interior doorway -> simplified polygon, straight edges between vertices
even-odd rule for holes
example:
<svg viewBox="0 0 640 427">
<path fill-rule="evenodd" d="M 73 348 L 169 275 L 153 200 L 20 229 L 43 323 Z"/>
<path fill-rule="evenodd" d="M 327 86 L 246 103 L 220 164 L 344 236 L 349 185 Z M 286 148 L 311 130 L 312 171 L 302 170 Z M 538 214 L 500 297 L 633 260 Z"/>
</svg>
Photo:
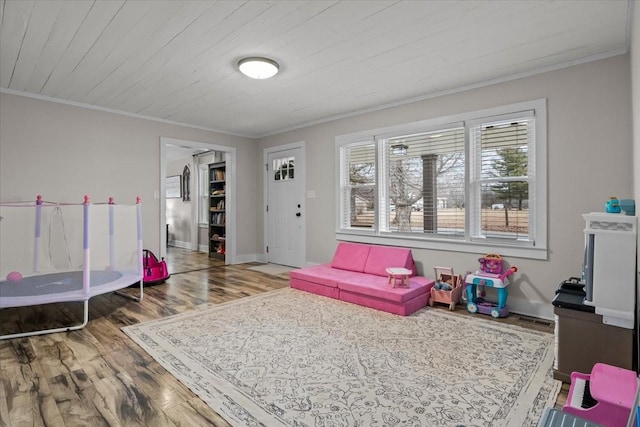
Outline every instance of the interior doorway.
<svg viewBox="0 0 640 427">
<path fill-rule="evenodd" d="M 169 204 L 176 206 L 176 198 L 184 198 L 188 190 L 190 199 L 189 204 L 188 224 L 181 224 L 182 227 L 188 226 L 190 230 L 189 242 L 181 241 L 177 246 L 194 251 L 202 250 L 206 245 L 199 241 L 198 236 L 203 233 L 200 229 L 203 215 L 198 212 L 198 206 L 202 203 L 206 203 L 198 196 L 203 192 L 199 178 L 199 164 L 194 160 L 187 161 L 195 155 L 202 154 L 206 152 L 215 153 L 230 166 L 226 184 L 228 193 L 227 200 L 227 215 L 231 218 L 235 218 L 236 201 L 235 197 L 236 179 L 235 173 L 236 151 L 235 147 L 222 146 L 200 142 L 160 137 L 160 160 L 159 193 L 158 198 L 160 202 L 160 256 L 166 256 L 168 239 L 172 228 L 167 221 L 167 204 L 168 197 L 176 197 L 169 200 Z M 176 177 L 169 177 L 167 168 L 170 158 L 177 157 L 183 156 L 184 161 L 189 167 L 190 180 L 187 186 L 181 181 L 181 191 L 179 197 L 170 186 L 168 195 L 167 186 Z M 230 220 L 226 229 L 227 249 L 225 264 L 234 264 L 236 257 L 236 222 Z M 182 164 L 177 173 L 182 174 L 187 168 L 182 169 Z M 176 166 L 172 165 L 171 173 L 175 172 Z M 203 232 L 208 236 L 208 229 Z"/>
</svg>

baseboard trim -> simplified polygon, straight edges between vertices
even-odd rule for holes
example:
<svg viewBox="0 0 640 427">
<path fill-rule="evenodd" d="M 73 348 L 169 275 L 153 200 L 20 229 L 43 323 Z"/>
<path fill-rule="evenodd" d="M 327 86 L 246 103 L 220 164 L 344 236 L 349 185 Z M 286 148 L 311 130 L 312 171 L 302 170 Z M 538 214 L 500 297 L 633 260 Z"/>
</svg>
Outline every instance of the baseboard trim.
<svg viewBox="0 0 640 427">
<path fill-rule="evenodd" d="M 553 306 L 549 303 L 543 303 L 509 296 L 507 304 L 511 312 L 553 321 L 554 319 Z"/>
<path fill-rule="evenodd" d="M 186 242 L 173 240 L 169 240 L 171 241 L 168 241 L 168 246 L 172 246 L 184 249 L 191 249 L 191 242 Z"/>
<path fill-rule="evenodd" d="M 258 254 L 245 254 L 241 255 L 237 254 L 236 257 L 234 264 L 241 264 L 253 262 L 261 262 Z"/>
</svg>

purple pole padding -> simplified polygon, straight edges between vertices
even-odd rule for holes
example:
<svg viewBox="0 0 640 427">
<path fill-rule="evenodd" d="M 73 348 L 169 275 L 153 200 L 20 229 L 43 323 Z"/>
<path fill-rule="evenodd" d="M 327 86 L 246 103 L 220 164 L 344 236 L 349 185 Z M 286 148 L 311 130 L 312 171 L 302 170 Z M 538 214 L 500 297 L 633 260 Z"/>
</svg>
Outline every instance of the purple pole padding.
<svg viewBox="0 0 640 427">
<path fill-rule="evenodd" d="M 113 199 L 111 196 L 109 199 L 109 254 L 110 258 L 109 260 L 109 264 L 113 269 L 115 266 L 115 248 L 114 241 L 115 237 L 114 216 L 114 204 Z"/>
<path fill-rule="evenodd" d="M 38 273 L 39 269 L 39 251 L 41 232 L 42 198 L 39 194 L 36 199 L 36 206 L 35 233 L 34 256 L 34 260 L 33 271 Z"/>
<path fill-rule="evenodd" d="M 112 203 L 110 198 L 109 209 L 109 234 L 110 236 L 114 236 L 114 204 Z"/>
<path fill-rule="evenodd" d="M 138 240 L 142 241 L 142 218 L 141 207 L 141 203 L 137 203 L 137 236 Z"/>
<path fill-rule="evenodd" d="M 85 200 L 83 204 L 84 216 L 84 225 L 83 232 L 84 230 L 83 239 L 83 249 L 85 250 L 89 249 L 89 208 L 90 204 L 88 196 L 85 196 Z"/>
<path fill-rule="evenodd" d="M 35 237 L 40 239 L 41 235 L 41 217 L 42 201 L 42 197 L 38 194 L 36 201 L 36 222 Z"/>
<path fill-rule="evenodd" d="M 84 257 L 83 268 L 83 292 L 84 296 L 89 296 L 90 278 L 90 247 L 89 249 L 90 238 L 89 234 L 90 206 L 89 197 L 85 195 L 83 206 L 83 218 L 84 222 L 83 227 L 83 253 Z"/>
<path fill-rule="evenodd" d="M 137 219 L 137 227 L 138 249 L 138 272 L 140 275 L 142 281 L 143 268 L 143 264 L 142 255 L 143 251 L 142 242 L 142 221 L 141 200 L 139 196 L 136 201 Z"/>
</svg>

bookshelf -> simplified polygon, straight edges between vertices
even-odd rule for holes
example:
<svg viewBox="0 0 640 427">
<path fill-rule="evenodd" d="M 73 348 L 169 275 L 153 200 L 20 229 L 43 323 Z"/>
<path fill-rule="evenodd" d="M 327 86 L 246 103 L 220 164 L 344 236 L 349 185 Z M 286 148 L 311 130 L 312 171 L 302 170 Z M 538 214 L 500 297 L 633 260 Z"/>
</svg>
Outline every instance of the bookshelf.
<svg viewBox="0 0 640 427">
<path fill-rule="evenodd" d="M 224 260 L 226 251 L 226 166 L 225 162 L 217 162 L 209 165 L 209 255 L 210 257 Z"/>
</svg>

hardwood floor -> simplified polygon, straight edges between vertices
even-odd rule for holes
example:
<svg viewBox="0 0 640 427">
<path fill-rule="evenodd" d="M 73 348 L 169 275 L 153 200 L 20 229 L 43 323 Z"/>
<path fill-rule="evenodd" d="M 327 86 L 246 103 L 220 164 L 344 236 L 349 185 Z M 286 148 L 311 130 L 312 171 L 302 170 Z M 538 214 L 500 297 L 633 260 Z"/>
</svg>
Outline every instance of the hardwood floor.
<svg viewBox="0 0 640 427">
<path fill-rule="evenodd" d="M 205 254 L 169 247 L 167 262 L 171 276 L 165 283 L 146 287 L 143 301 L 139 303 L 114 294 L 101 295 L 90 300 L 89 323 L 83 330 L 0 341 L 0 426 L 226 426 L 230 425 L 121 332 L 121 327 L 188 311 L 209 304 L 216 304 L 289 286 L 287 275 L 271 276 L 247 269 L 259 263 L 226 266 L 220 261 L 211 259 Z M 5 334 L 52 326 L 63 326 L 82 319 L 82 306 L 79 302 L 7 309 L 1 311 L 0 333 Z M 532 329 L 553 333 L 553 322 L 512 315 L 498 321 L 517 324 Z M 563 405 L 569 388 L 566 383 L 555 405 Z M 460 305 L 455 313 L 470 315 Z M 136 289 L 132 288 L 125 291 L 135 295 Z M 436 304 L 435 309 L 448 309 Z"/>
</svg>

